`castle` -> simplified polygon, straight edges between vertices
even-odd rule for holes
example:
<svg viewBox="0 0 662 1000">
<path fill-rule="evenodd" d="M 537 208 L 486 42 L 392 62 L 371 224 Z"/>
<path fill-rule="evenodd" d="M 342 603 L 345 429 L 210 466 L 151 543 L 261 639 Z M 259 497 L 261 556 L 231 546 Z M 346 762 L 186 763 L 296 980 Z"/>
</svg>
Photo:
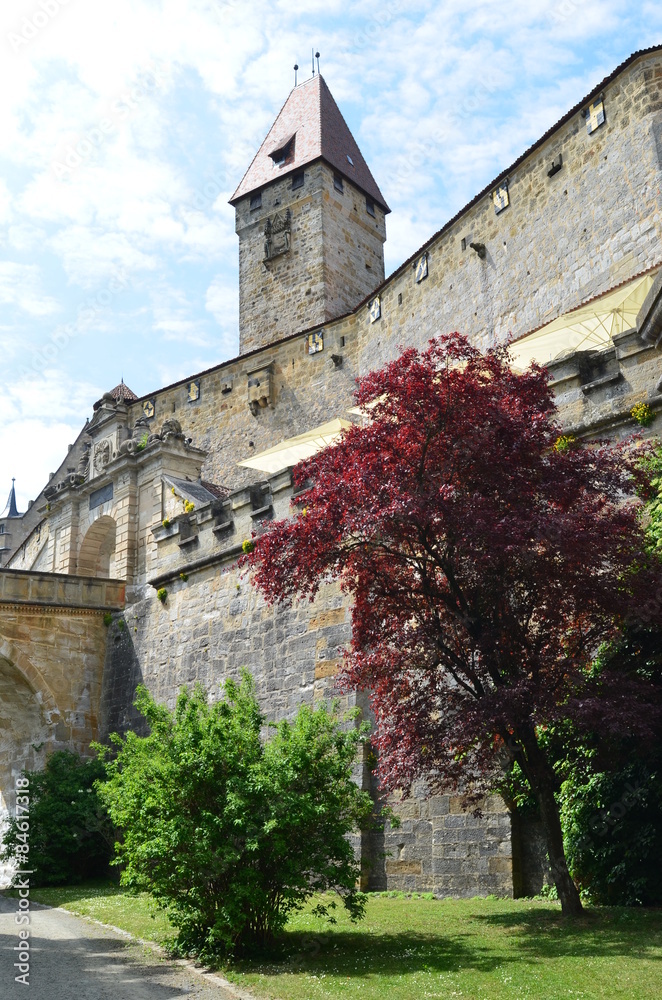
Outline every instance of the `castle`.
<svg viewBox="0 0 662 1000">
<path fill-rule="evenodd" d="M 577 437 L 620 437 L 639 429 L 630 412 L 635 403 L 646 402 L 654 421 L 643 433 L 654 434 L 662 422 L 662 274 L 662 46 L 633 54 L 385 280 L 383 250 L 389 208 L 323 78 L 317 75 L 294 88 L 232 198 L 239 241 L 240 356 L 138 399 L 123 382 L 99 400 L 59 468 L 23 516 L 11 501 L 0 519 L 0 786 L 5 807 L 12 809 L 13 777 L 24 767 L 35 767 L 56 746 L 86 750 L 91 739 L 138 724 L 132 702 L 136 684 L 143 681 L 158 699 L 172 705 L 180 687 L 198 681 L 214 696 L 226 678 L 246 665 L 256 678 L 258 697 L 271 718 L 290 715 L 301 702 L 329 698 L 349 632 L 348 609 L 336 585 L 325 585 L 315 603 L 269 609 L 236 564 L 244 541 L 267 520 L 288 514 L 293 464 L 333 440 L 350 421 L 363 419 L 352 407 L 355 378 L 393 358 L 403 344 L 423 347 L 433 335 L 460 329 L 480 348 L 513 337 L 514 363 L 548 362 L 564 428 Z M 525 830 L 497 795 L 487 800 L 481 820 L 465 812 L 456 796 L 415 796 L 399 804 L 401 827 L 357 837 L 357 849 L 369 863 L 366 886 L 435 891 L 439 895 L 514 894 L 537 889 L 541 876 L 534 830 Z M 370 788 L 370 771 L 359 763 L 355 779 Z M 344 697 L 367 710 L 367 694 Z"/>
</svg>

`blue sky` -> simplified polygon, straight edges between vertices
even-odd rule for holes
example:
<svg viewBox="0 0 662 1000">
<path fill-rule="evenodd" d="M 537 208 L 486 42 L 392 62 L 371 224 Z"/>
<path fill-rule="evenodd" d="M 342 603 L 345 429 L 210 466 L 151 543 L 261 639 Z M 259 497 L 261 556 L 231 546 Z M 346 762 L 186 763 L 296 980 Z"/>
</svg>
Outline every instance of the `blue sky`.
<svg viewBox="0 0 662 1000">
<path fill-rule="evenodd" d="M 662 42 L 662 5 L 604 0 L 445 0 L 438 2 L 298 0 L 12 0 L 0 9 L 0 335 L 4 388 L 0 401 L 0 504 L 15 475 L 22 510 L 56 468 L 100 395 L 123 379 L 139 395 L 237 355 L 237 244 L 229 199 L 293 84 L 293 63 L 300 63 L 299 81 L 310 75 L 311 46 L 320 49 L 322 71 L 393 212 L 387 219 L 386 270 L 390 272 L 632 51 Z"/>
</svg>

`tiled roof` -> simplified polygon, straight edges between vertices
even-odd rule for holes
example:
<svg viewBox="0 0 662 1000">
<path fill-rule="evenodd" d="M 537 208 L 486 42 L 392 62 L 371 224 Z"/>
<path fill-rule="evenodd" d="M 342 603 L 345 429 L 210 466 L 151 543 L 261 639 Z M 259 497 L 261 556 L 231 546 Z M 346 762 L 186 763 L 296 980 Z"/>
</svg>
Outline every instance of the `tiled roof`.
<svg viewBox="0 0 662 1000">
<path fill-rule="evenodd" d="M 326 83 L 320 75 L 316 75 L 292 90 L 271 129 L 231 199 L 231 204 L 277 179 L 317 160 L 322 159 L 382 206 L 386 212 L 390 210 L 365 161 Z M 276 165 L 271 154 L 285 148 L 293 138 L 293 147 L 282 166 Z"/>
<path fill-rule="evenodd" d="M 226 499 L 230 491 L 227 487 L 201 480 L 201 485 L 209 492 L 219 499 Z"/>
<path fill-rule="evenodd" d="M 127 386 L 122 382 L 110 391 L 110 395 L 117 401 L 132 402 L 136 401 L 138 398 L 136 394 Z"/>
</svg>

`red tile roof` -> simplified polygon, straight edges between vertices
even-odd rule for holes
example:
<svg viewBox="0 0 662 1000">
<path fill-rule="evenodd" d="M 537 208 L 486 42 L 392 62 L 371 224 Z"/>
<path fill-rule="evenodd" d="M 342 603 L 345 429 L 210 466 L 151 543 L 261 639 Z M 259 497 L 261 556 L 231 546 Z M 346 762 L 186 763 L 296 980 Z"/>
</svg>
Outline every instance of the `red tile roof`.
<svg viewBox="0 0 662 1000">
<path fill-rule="evenodd" d="M 137 395 L 127 386 L 122 382 L 109 392 L 110 394 L 115 400 L 125 402 L 133 402 L 138 399 Z"/>
<path fill-rule="evenodd" d="M 292 90 L 267 136 L 231 199 L 231 204 L 277 179 L 317 160 L 322 159 L 382 206 L 386 213 L 390 210 L 365 161 L 326 83 L 320 75 L 316 75 Z M 276 166 L 271 154 L 282 149 L 294 137 L 294 149 L 282 166 Z"/>
</svg>

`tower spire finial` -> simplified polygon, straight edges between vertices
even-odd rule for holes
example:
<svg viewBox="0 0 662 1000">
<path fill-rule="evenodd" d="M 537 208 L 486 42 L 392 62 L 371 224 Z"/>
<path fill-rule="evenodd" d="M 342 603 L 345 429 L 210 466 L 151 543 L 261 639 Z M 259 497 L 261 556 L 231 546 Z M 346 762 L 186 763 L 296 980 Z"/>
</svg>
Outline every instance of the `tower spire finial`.
<svg viewBox="0 0 662 1000">
<path fill-rule="evenodd" d="M 294 64 L 295 79 L 295 83 L 294 81 L 295 89 L 297 85 L 297 74 L 299 67 L 297 63 Z"/>
<path fill-rule="evenodd" d="M 18 511 L 16 500 L 15 485 L 15 477 L 12 477 L 12 485 L 6 506 L 1 516 L 6 517 L 19 517 L 21 516 Z"/>
<path fill-rule="evenodd" d="M 317 74 L 320 75 L 320 66 L 319 68 L 320 52 L 316 50 L 315 54 L 315 58 L 317 61 Z"/>
</svg>

